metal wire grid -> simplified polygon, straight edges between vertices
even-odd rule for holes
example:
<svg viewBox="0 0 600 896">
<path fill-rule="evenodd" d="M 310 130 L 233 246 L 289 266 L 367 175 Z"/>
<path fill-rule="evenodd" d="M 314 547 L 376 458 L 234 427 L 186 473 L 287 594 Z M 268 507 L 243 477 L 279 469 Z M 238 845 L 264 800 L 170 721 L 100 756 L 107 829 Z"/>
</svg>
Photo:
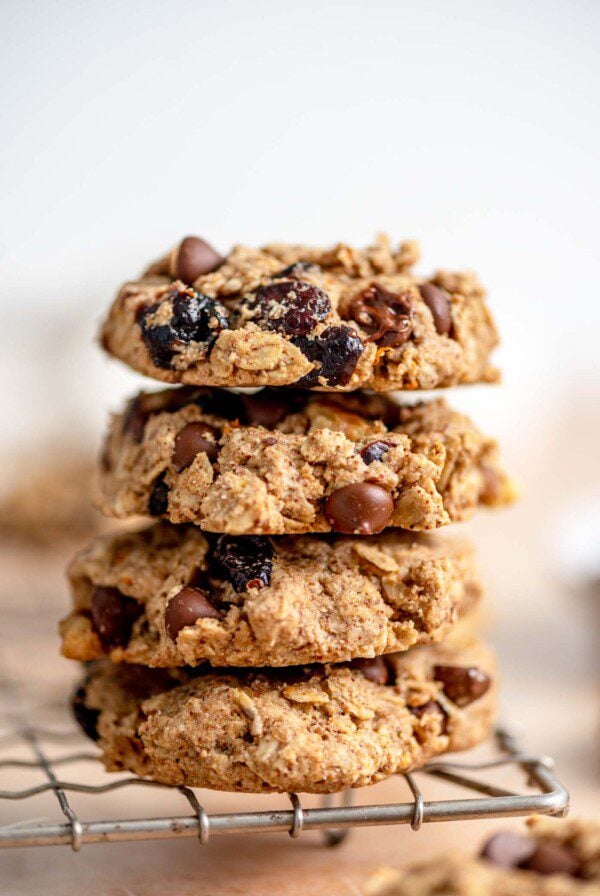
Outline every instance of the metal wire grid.
<svg viewBox="0 0 600 896">
<path fill-rule="evenodd" d="M 0 690 L 4 692 L 9 730 L 0 740 L 0 748 L 27 745 L 35 758 L 29 761 L 11 758 L 0 759 L 0 770 L 40 770 L 45 776 L 43 783 L 24 789 L 0 790 L 0 800 L 24 800 L 49 791 L 53 792 L 66 822 L 50 823 L 33 820 L 0 826 L 0 847 L 68 845 L 77 852 L 83 844 L 167 838 L 196 837 L 204 845 L 212 835 L 248 832 L 286 832 L 295 839 L 304 831 L 320 831 L 329 846 L 341 843 L 352 827 L 407 823 L 416 831 L 425 823 L 482 818 L 518 816 L 530 814 L 565 815 L 568 808 L 568 793 L 555 777 L 551 759 L 523 754 L 512 734 L 501 728 L 496 732 L 497 758 L 482 762 L 432 762 L 417 772 L 403 774 L 412 797 L 409 802 L 378 805 L 353 805 L 355 791 L 345 791 L 338 806 L 332 797 L 324 797 L 320 808 L 304 808 L 297 794 L 288 794 L 292 806 L 276 811 L 239 812 L 209 815 L 190 788 L 178 788 L 192 810 L 191 814 L 121 820 L 82 821 L 70 805 L 67 793 L 104 794 L 131 787 L 176 789 L 137 777 L 111 780 L 101 786 L 60 778 L 55 770 L 75 762 L 88 761 L 99 764 L 97 753 L 75 751 L 54 759 L 48 757 L 43 744 L 71 742 L 79 738 L 78 732 L 44 730 L 30 723 L 16 689 L 7 679 L 0 679 Z M 495 769 L 507 770 L 511 766 L 519 767 L 525 774 L 527 784 L 536 791 L 523 794 L 472 778 L 472 773 Z M 477 797 L 427 801 L 417 780 L 422 776 L 443 779 L 465 790 L 477 793 Z"/>
</svg>

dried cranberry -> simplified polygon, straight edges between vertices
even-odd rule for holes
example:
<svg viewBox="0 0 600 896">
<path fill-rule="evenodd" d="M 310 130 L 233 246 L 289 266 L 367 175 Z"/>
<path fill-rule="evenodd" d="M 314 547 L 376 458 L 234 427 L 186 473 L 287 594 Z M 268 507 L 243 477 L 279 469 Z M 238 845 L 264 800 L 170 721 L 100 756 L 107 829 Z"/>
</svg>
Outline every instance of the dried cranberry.
<svg viewBox="0 0 600 896">
<path fill-rule="evenodd" d="M 334 326 L 326 329 L 315 338 L 300 337 L 293 340 L 294 343 L 310 361 L 316 362 L 320 365 L 300 379 L 296 385 L 309 388 L 319 384 L 319 377 L 325 379 L 326 383 L 333 386 L 346 385 L 350 380 L 364 349 L 364 345 L 357 332 L 352 328 L 345 326 Z"/>
<path fill-rule="evenodd" d="M 350 317 L 358 322 L 369 335 L 369 341 L 373 341 L 380 347 L 397 347 L 405 343 L 410 337 L 412 330 L 412 312 L 409 293 L 395 294 L 390 292 L 375 284 L 373 284 L 354 298 L 350 304 L 348 311 Z"/>
<path fill-rule="evenodd" d="M 170 368 L 177 348 L 192 342 L 203 344 L 206 355 L 220 331 L 229 327 L 226 309 L 220 302 L 190 288 L 185 290 L 172 290 L 157 304 L 141 309 L 137 317 L 144 341 L 155 365 L 164 368 Z M 149 324 L 149 319 L 166 302 L 172 302 L 171 316 L 168 323 L 156 325 Z"/>
<path fill-rule="evenodd" d="M 270 330 L 293 336 L 303 336 L 312 331 L 318 323 L 324 320 L 331 311 L 331 304 L 327 294 L 314 285 L 298 280 L 284 280 L 258 288 L 249 306 L 253 313 L 252 320 Z"/>
<path fill-rule="evenodd" d="M 161 516 L 168 512 L 169 487 L 165 481 L 165 475 L 164 473 L 156 478 L 150 496 L 148 506 L 148 510 L 151 516 Z"/>
<path fill-rule="evenodd" d="M 213 552 L 214 570 L 230 583 L 236 592 L 244 592 L 250 583 L 256 587 L 269 586 L 271 577 L 273 550 L 271 542 L 268 538 L 260 536 L 251 536 L 235 537 L 224 535 L 218 539 Z"/>
<path fill-rule="evenodd" d="M 376 461 L 380 461 L 393 445 L 392 443 L 383 441 L 375 441 L 364 447 L 360 453 L 361 458 L 367 466 Z"/>
</svg>

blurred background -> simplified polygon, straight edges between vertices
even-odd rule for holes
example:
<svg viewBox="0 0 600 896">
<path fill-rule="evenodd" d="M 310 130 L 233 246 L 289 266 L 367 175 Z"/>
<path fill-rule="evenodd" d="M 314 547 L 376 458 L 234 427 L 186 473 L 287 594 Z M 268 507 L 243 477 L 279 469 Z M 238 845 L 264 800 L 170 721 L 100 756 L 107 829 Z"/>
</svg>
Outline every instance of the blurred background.
<svg viewBox="0 0 600 896">
<path fill-rule="evenodd" d="M 0 251 L 1 285 L 0 365 L 2 413 L 0 493 L 25 485 L 35 518 L 36 496 L 44 493 L 44 468 L 68 460 L 70 493 L 85 494 L 86 472 L 75 472 L 96 450 L 108 416 L 143 380 L 102 355 L 93 339 L 117 287 L 190 232 L 204 237 L 224 253 L 235 242 L 291 241 L 368 243 L 378 231 L 422 241 L 422 273 L 438 267 L 475 269 L 486 284 L 504 342 L 496 357 L 504 375 L 503 386 L 456 389 L 450 399 L 500 440 L 507 465 L 523 484 L 523 500 L 509 512 L 479 517 L 465 529 L 478 541 L 493 603 L 488 626 L 503 660 L 506 715 L 529 720 L 528 742 L 558 755 L 583 808 L 590 799 L 589 781 L 596 780 L 600 461 L 600 303 L 598 299 L 600 6 L 595 0 L 503 0 L 489 5 L 469 0 L 285 2 L 228 0 L 118 2 L 3 2 L 0 8 L 0 118 L 2 134 Z M 26 563 L 12 542 L 3 548 L 5 601 L 34 602 L 40 587 L 67 606 L 60 572 L 65 553 L 43 561 L 28 548 Z"/>
</svg>

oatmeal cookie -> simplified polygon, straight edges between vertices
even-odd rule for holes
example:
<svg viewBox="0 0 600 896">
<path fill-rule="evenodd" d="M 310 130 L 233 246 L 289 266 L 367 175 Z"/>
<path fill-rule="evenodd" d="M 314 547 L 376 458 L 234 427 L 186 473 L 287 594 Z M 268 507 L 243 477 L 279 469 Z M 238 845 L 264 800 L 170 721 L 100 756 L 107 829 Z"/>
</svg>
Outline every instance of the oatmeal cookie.
<svg viewBox="0 0 600 896">
<path fill-rule="evenodd" d="M 88 735 L 96 739 L 108 770 L 128 770 L 167 784 L 250 792 L 301 792 L 328 793 L 374 783 L 392 774 L 409 770 L 444 752 L 469 748 L 487 736 L 495 715 L 495 675 L 491 655 L 480 644 L 470 641 L 459 645 L 434 645 L 351 664 L 303 666 L 277 670 L 203 669 L 156 670 L 99 660 L 74 698 L 75 715 Z"/>
<path fill-rule="evenodd" d="M 512 486 L 498 463 L 496 442 L 484 436 L 467 417 L 450 409 L 443 400 L 403 408 L 385 396 L 359 393 L 335 396 L 303 391 L 269 390 L 249 396 L 224 391 L 181 387 L 160 392 L 139 394 L 122 414 L 113 418 L 103 455 L 97 506 L 108 516 L 124 518 L 134 514 L 147 514 L 177 523 L 193 523 L 208 531 L 232 534 L 286 534 L 333 531 L 348 534 L 372 534 L 393 526 L 415 531 L 431 530 L 470 517 L 479 504 L 500 505 L 513 499 Z"/>
<path fill-rule="evenodd" d="M 170 254 L 149 267 L 139 280 L 125 284 L 116 297 L 102 331 L 101 340 L 105 350 L 141 373 L 169 383 L 232 387 L 300 385 L 305 388 L 339 391 L 368 387 L 376 391 L 430 389 L 465 383 L 497 381 L 498 375 L 489 357 L 498 340 L 481 285 L 473 274 L 438 271 L 429 279 L 416 276 L 411 268 L 418 259 L 418 246 L 409 241 L 395 248 L 383 235 L 364 251 L 342 244 L 326 249 L 297 245 L 273 244 L 257 249 L 237 245 L 225 258 L 218 255 L 204 240 L 188 236 Z"/>
<path fill-rule="evenodd" d="M 100 538 L 74 558 L 69 571 L 75 609 L 61 624 L 64 656 L 86 662 L 107 655 L 114 661 L 164 667 L 195 666 L 206 661 L 218 666 L 282 666 L 343 661 L 405 650 L 415 645 L 442 639 L 479 604 L 481 587 L 471 546 L 460 541 L 395 532 L 369 537 L 286 536 L 277 538 L 258 536 L 205 536 L 196 526 L 175 527 L 164 521 L 142 531 Z"/>
</svg>

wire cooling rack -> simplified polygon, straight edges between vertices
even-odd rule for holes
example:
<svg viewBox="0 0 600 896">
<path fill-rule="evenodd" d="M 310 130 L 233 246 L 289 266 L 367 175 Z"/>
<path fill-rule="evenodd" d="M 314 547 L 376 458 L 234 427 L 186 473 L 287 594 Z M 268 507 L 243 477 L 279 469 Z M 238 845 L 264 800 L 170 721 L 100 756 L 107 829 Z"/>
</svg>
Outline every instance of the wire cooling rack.
<svg viewBox="0 0 600 896">
<path fill-rule="evenodd" d="M 375 805 L 352 805 L 359 791 L 347 791 L 338 799 L 326 796 L 318 808 L 304 808 L 297 794 L 288 794 L 288 805 L 278 810 L 208 814 L 191 788 L 173 788 L 135 777 L 100 776 L 103 783 L 93 783 L 93 774 L 74 780 L 62 771 L 76 764 L 97 772 L 100 766 L 97 753 L 77 749 L 84 740 L 75 728 L 45 729 L 31 723 L 15 685 L 0 676 L 0 693 L 4 699 L 7 727 L 0 734 L 0 772 L 3 781 L 10 779 L 11 789 L 0 790 L 0 807 L 7 801 L 24 801 L 52 793 L 65 820 L 50 821 L 36 817 L 0 825 L 0 847 L 68 845 L 77 852 L 85 844 L 168 838 L 196 838 L 205 845 L 214 834 L 286 832 L 295 839 L 304 831 L 321 831 L 327 845 L 339 845 L 353 827 L 408 823 L 416 831 L 425 823 L 484 818 L 519 816 L 535 813 L 553 815 L 566 815 L 569 795 L 554 775 L 552 760 L 523 753 L 513 735 L 501 728 L 496 732 L 493 757 L 482 761 L 436 761 L 403 776 L 410 799 L 405 802 Z M 181 814 L 158 817 L 147 817 L 86 821 L 79 817 L 68 799 L 79 794 L 101 796 L 135 788 L 148 788 L 176 793 L 182 801 Z M 441 800 L 426 799 L 426 780 L 441 779 L 470 795 Z M 500 772 L 506 780 L 518 770 L 524 774 L 526 793 L 519 793 L 480 778 Z M 37 774 L 39 782 L 27 787 L 19 786 L 19 776 Z M 32 759 L 24 759 L 10 754 L 26 748 Z M 70 751 L 54 756 L 57 747 L 72 746 Z"/>
</svg>

